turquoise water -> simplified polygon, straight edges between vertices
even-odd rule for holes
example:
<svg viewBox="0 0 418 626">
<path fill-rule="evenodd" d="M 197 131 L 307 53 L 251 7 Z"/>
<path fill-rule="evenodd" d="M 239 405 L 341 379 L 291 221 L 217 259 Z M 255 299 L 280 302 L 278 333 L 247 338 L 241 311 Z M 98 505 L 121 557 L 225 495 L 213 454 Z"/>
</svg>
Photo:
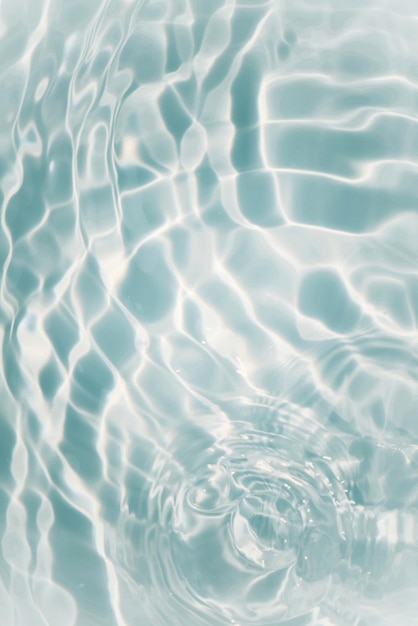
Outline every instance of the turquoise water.
<svg viewBox="0 0 418 626">
<path fill-rule="evenodd" d="M 418 74 L 417 5 L 411 0 L 274 0 L 0 0 L 0 334 L 2 349 L 0 377 L 0 626 L 412 626 L 418 623 Z"/>
</svg>

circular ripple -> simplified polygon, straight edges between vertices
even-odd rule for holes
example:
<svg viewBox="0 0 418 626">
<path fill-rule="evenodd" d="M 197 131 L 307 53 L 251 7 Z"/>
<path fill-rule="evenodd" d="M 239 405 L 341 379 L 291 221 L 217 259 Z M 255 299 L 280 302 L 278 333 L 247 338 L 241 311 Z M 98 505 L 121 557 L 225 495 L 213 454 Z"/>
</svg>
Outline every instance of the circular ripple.
<svg viewBox="0 0 418 626">
<path fill-rule="evenodd" d="M 189 455 L 186 447 L 162 462 L 160 458 L 154 468 L 159 470 L 157 484 L 149 501 L 151 518 L 157 521 L 142 547 L 150 574 L 150 583 L 161 595 L 161 609 L 167 620 L 171 611 L 183 609 L 185 619 L 192 615 L 203 624 L 225 624 L 235 620 L 242 624 L 278 624 L 283 620 L 308 613 L 320 605 L 328 591 L 331 577 L 338 574 L 339 565 L 344 563 L 349 553 L 351 537 L 351 512 L 340 469 L 346 458 L 345 448 L 339 439 L 319 427 L 306 411 L 286 405 L 273 410 L 264 406 L 254 406 L 246 409 L 248 419 L 234 421 L 223 438 L 209 441 L 203 436 L 201 450 L 194 439 L 193 454 Z M 254 429 L 251 424 L 263 421 L 263 431 Z"/>
</svg>

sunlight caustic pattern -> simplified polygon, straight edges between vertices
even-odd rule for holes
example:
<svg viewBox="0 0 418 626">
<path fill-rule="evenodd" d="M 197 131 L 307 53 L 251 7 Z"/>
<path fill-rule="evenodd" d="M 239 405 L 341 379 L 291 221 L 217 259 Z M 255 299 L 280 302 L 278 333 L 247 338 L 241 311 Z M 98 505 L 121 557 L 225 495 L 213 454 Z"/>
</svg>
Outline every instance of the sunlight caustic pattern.
<svg viewBox="0 0 418 626">
<path fill-rule="evenodd" d="M 6 626 L 386 626 L 412 625 L 418 611 L 418 340 L 418 75 L 417 12 L 413 1 L 273 0 L 3 0 L 0 5 L 0 336 L 2 348 L 0 390 L 0 622 Z"/>
</svg>

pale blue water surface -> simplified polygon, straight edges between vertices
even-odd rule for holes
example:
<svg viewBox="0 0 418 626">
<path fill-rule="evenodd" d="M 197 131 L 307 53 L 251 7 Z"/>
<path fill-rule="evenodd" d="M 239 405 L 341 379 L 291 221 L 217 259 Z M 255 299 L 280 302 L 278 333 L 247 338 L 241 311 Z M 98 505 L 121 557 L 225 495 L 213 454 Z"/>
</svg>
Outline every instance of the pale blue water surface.
<svg viewBox="0 0 418 626">
<path fill-rule="evenodd" d="M 418 618 L 418 4 L 410 0 L 0 0 L 0 335 L 2 350 L 0 377 L 0 626 L 415 626 Z"/>
</svg>

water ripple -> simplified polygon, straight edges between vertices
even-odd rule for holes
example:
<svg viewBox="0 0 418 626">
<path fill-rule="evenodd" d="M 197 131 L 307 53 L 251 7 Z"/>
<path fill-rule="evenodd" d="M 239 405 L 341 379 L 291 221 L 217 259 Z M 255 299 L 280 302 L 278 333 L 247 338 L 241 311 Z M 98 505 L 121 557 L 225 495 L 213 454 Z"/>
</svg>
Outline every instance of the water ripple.
<svg viewBox="0 0 418 626">
<path fill-rule="evenodd" d="M 418 367 L 417 84 L 416 8 L 410 0 L 360 2 L 288 0 L 282 1 L 112 0 L 2 1 L 0 11 L 0 344 L 0 604 L 5 625 L 156 626 L 292 625 L 385 626 L 413 624 L 417 612 L 418 550 L 418 430 L 416 417 Z"/>
<path fill-rule="evenodd" d="M 214 439 L 202 431 L 185 429 L 178 434 L 164 456 L 158 455 L 148 477 L 153 505 L 146 518 L 156 520 L 153 532 L 141 520 L 142 506 L 126 518 L 123 531 L 130 539 L 130 563 L 135 563 L 135 554 L 142 554 L 148 565 L 147 585 L 153 585 L 161 596 L 160 610 L 168 620 L 174 603 L 182 604 L 186 614 L 200 615 L 204 623 L 223 623 L 222 619 L 248 624 L 267 624 L 309 614 L 330 591 L 330 577 L 338 576 L 338 569 L 349 552 L 352 534 L 350 504 L 342 482 L 347 478 L 347 453 L 342 442 L 328 430 L 320 429 L 305 410 L 287 405 L 275 408 L 261 405 L 240 407 L 227 435 Z M 161 579 L 160 565 L 154 556 L 164 552 L 165 580 Z M 266 430 L 254 430 L 254 423 Z M 170 488 L 174 483 L 177 487 L 174 493 Z"/>
</svg>

